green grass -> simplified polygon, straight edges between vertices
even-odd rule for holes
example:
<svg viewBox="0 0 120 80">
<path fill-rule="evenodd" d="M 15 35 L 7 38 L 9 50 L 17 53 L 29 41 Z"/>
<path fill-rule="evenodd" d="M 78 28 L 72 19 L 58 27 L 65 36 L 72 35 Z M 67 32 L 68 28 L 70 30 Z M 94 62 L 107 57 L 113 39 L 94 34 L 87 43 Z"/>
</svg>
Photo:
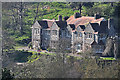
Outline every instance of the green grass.
<svg viewBox="0 0 120 80">
<path fill-rule="evenodd" d="M 78 60 L 83 58 L 76 56 L 72 56 L 73 57 Z M 66 58 L 70 58 L 71 56 L 66 56 L 68 57 Z"/>
<path fill-rule="evenodd" d="M 28 39 L 30 37 L 26 36 L 21 36 L 23 37 L 19 37 L 15 39 L 15 41 L 19 41 L 24 39 Z"/>
<path fill-rule="evenodd" d="M 27 52 L 32 52 L 32 56 L 29 56 L 28 59 L 28 63 L 34 62 L 35 61 L 39 59 L 40 59 L 41 55 L 38 55 L 38 53 L 45 55 L 54 55 L 55 56 L 57 54 L 53 53 L 49 53 L 41 52 L 33 51 L 29 51 Z"/>
<path fill-rule="evenodd" d="M 31 56 L 27 57 L 28 59 L 28 63 L 33 62 L 39 59 L 40 59 L 41 56 L 39 55 L 34 54 Z"/>
<path fill-rule="evenodd" d="M 36 54 L 38 53 L 46 55 L 57 55 L 54 53 L 47 53 L 41 52 L 29 51 L 33 53 L 33 55 L 26 58 L 28 58 L 28 63 L 34 62 L 35 61 L 39 59 L 40 59 L 41 55 Z"/>
<path fill-rule="evenodd" d="M 50 55 L 57 55 L 54 53 L 50 53 L 40 52 L 41 54 Z"/>
<path fill-rule="evenodd" d="M 100 57 L 100 59 L 105 60 L 117 60 L 113 57 Z"/>
<path fill-rule="evenodd" d="M 14 46 L 15 50 L 19 50 L 18 49 L 26 46 L 20 45 L 18 45 L 20 46 Z"/>
</svg>

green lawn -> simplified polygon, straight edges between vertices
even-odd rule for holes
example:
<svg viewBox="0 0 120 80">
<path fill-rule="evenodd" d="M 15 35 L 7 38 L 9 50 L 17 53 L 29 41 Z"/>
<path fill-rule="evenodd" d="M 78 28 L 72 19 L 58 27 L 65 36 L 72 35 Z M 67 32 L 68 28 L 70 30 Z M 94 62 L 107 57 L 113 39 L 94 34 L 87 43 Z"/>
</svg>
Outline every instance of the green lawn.
<svg viewBox="0 0 120 80">
<path fill-rule="evenodd" d="M 51 53 L 39 52 L 34 51 L 30 51 L 28 52 L 32 52 L 33 55 L 28 57 L 28 63 L 33 62 L 39 59 L 40 59 L 41 55 L 38 55 L 38 53 L 46 55 L 55 55 L 53 56 L 57 55 L 55 53 Z"/>
<path fill-rule="evenodd" d="M 73 57 L 78 60 L 83 58 L 76 56 L 67 56 L 67 58 Z"/>
<path fill-rule="evenodd" d="M 100 59 L 105 60 L 117 60 L 113 57 L 100 57 Z"/>
</svg>

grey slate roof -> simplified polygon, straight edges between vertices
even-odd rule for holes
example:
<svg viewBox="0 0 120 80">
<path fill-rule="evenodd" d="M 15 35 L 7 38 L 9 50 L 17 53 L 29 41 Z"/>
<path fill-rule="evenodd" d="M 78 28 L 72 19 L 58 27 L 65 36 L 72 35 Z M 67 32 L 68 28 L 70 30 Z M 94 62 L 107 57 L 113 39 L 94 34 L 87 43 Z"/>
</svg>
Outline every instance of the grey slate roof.
<svg viewBox="0 0 120 80">
<path fill-rule="evenodd" d="M 65 21 L 55 21 L 58 26 L 58 27 L 63 28 L 67 27 L 67 22 Z"/>
<path fill-rule="evenodd" d="M 108 21 L 101 21 L 100 26 L 100 33 L 107 33 L 108 31 Z"/>
<path fill-rule="evenodd" d="M 75 30 L 75 25 L 73 24 L 69 24 L 69 26 L 73 29 L 71 30 Z"/>
<path fill-rule="evenodd" d="M 100 31 L 100 27 L 98 23 L 90 23 L 92 27 L 95 32 L 99 32 Z"/>
<path fill-rule="evenodd" d="M 53 22 L 54 21 L 48 21 L 44 20 L 42 21 L 38 21 L 38 22 L 42 28 L 47 29 L 45 28 L 50 28 L 52 26 Z"/>
<path fill-rule="evenodd" d="M 93 45 L 97 45 L 97 43 L 98 42 L 94 41 L 90 44 Z"/>
<path fill-rule="evenodd" d="M 82 29 L 84 30 L 85 29 L 85 25 L 79 25 L 81 28 Z"/>
<path fill-rule="evenodd" d="M 95 32 L 103 33 L 107 33 L 108 27 L 107 29 L 108 25 L 108 22 L 106 21 L 102 21 L 101 20 L 100 25 L 97 23 L 90 23 Z"/>
</svg>

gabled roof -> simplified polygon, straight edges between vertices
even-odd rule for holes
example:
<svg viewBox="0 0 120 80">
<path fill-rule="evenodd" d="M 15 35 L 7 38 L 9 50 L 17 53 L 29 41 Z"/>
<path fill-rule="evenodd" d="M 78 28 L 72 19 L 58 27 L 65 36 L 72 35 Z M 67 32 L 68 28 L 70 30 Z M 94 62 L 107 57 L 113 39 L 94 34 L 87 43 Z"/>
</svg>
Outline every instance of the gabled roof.
<svg viewBox="0 0 120 80">
<path fill-rule="evenodd" d="M 58 27 L 63 28 L 67 27 L 67 22 L 65 21 L 55 21 L 58 26 Z"/>
<path fill-rule="evenodd" d="M 103 18 L 95 19 L 95 17 L 87 17 L 83 16 L 78 18 L 75 18 L 74 15 L 72 16 L 71 17 L 67 19 L 67 23 L 70 24 L 74 24 L 76 28 L 78 25 L 84 25 L 88 23 L 88 22 L 93 23 L 99 23 L 104 20 L 106 19 Z"/>
<path fill-rule="evenodd" d="M 98 32 L 103 33 L 107 33 L 108 31 L 108 21 L 101 21 L 100 24 L 100 31 Z"/>
<path fill-rule="evenodd" d="M 75 25 L 73 24 L 67 24 L 73 29 L 71 30 L 75 30 Z"/>
<path fill-rule="evenodd" d="M 84 30 L 85 29 L 85 25 L 79 25 L 81 28 L 82 29 Z"/>
<path fill-rule="evenodd" d="M 90 23 L 92 27 L 95 32 L 99 32 L 99 29 L 100 27 L 98 23 Z"/>
<path fill-rule="evenodd" d="M 99 23 L 90 23 L 92 27 L 95 32 L 103 33 L 107 33 L 108 28 L 108 24 L 107 21 L 101 21 L 99 25 Z"/>
<path fill-rule="evenodd" d="M 44 20 L 42 21 L 38 21 L 38 22 L 42 28 L 50 28 L 52 25 L 54 21 L 48 21 Z"/>
<path fill-rule="evenodd" d="M 38 27 L 36 28 L 41 27 L 39 23 L 38 22 L 37 20 L 32 26 L 31 28 L 35 27 L 33 28 Z"/>
<path fill-rule="evenodd" d="M 94 41 L 90 44 L 93 45 L 98 45 L 96 41 Z"/>
</svg>

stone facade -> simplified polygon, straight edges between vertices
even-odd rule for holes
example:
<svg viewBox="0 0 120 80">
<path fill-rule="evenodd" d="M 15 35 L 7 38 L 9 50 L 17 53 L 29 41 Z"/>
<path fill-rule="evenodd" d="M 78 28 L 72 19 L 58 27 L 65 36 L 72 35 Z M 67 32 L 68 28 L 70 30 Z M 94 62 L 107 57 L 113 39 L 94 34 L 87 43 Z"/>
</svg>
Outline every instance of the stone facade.
<svg viewBox="0 0 120 80">
<path fill-rule="evenodd" d="M 111 20 L 106 20 L 103 18 L 97 16 L 97 18 L 95 17 L 90 17 L 80 16 L 76 17 L 76 14 L 74 17 L 74 15 L 70 17 L 66 20 L 62 21 L 62 17 L 61 14 L 58 18 L 58 20 L 49 20 L 45 19 L 41 21 L 37 21 L 33 24 L 32 29 L 32 40 L 33 48 L 39 48 L 46 49 L 51 48 L 55 49 L 59 47 L 63 47 L 64 49 L 73 51 L 78 52 L 83 52 L 89 50 L 91 50 L 96 53 L 102 53 L 104 51 L 107 37 L 110 35 L 108 34 L 112 35 L 109 32 L 111 29 L 114 30 L 113 26 L 111 26 Z"/>
</svg>

